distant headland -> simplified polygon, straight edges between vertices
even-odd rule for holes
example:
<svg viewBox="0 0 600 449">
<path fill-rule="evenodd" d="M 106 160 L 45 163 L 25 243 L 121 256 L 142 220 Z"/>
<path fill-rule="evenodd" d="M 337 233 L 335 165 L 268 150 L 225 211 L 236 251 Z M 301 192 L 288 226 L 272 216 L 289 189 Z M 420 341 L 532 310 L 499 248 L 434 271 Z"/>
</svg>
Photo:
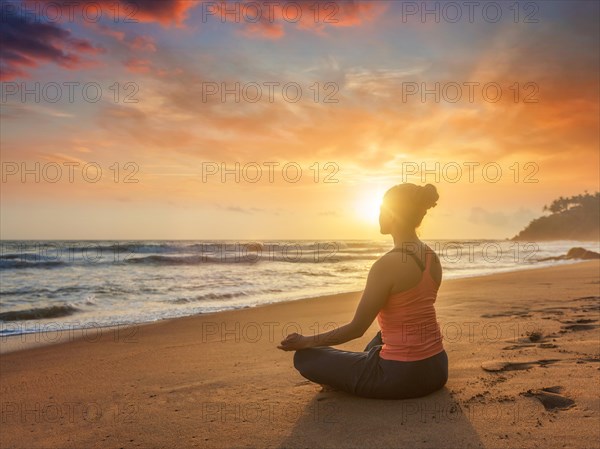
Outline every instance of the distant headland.
<svg viewBox="0 0 600 449">
<path fill-rule="evenodd" d="M 561 197 L 555 200 L 548 206 L 544 206 L 543 211 L 550 212 L 550 215 L 540 217 L 531 221 L 528 226 L 510 240 L 521 241 L 573 240 L 594 241 L 600 241 L 600 191 L 590 195 L 587 191 L 583 194 L 565 198 Z"/>
</svg>

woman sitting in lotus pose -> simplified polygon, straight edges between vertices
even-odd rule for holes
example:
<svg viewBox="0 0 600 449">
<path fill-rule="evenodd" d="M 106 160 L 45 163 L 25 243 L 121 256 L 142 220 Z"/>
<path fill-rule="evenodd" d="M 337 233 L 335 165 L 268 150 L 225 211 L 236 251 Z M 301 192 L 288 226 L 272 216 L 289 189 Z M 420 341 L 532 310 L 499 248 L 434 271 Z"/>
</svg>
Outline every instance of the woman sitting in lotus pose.
<svg viewBox="0 0 600 449">
<path fill-rule="evenodd" d="M 392 187 L 384 195 L 379 217 L 380 233 L 393 236 L 394 248 L 378 259 L 371 267 L 363 294 L 352 321 L 337 329 L 310 337 L 294 333 L 286 337 L 277 348 L 287 351 L 295 350 L 294 365 L 301 375 L 314 382 L 359 396 L 383 399 L 398 399 L 424 396 L 442 388 L 448 380 L 448 358 L 443 346 L 441 333 L 434 306 L 442 277 L 441 264 L 435 252 L 417 238 L 416 231 L 428 209 L 435 206 L 439 196 L 435 187 L 430 184 L 423 186 L 406 183 Z M 332 347 L 363 336 L 376 317 L 381 329 L 362 352 L 343 351 Z"/>
</svg>

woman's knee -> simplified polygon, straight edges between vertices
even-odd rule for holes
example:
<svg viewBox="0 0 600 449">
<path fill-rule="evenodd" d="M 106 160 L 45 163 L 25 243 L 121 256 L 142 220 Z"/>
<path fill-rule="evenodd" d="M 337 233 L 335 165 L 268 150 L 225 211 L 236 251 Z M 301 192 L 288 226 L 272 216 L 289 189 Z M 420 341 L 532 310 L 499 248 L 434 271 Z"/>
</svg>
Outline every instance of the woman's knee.
<svg viewBox="0 0 600 449">
<path fill-rule="evenodd" d="M 296 350 L 293 359 L 293 363 L 295 368 L 302 374 L 308 372 L 311 360 L 312 360 L 313 356 L 311 353 L 311 347 L 306 349 Z"/>
</svg>

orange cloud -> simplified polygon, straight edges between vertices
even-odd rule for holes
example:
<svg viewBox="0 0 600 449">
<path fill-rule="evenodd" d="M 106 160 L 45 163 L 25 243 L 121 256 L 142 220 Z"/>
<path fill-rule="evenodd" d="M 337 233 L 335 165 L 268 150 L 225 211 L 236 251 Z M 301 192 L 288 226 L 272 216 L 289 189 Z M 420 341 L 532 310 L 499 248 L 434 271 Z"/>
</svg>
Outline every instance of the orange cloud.
<svg viewBox="0 0 600 449">
<path fill-rule="evenodd" d="M 243 34 L 250 37 L 258 37 L 272 39 L 279 39 L 285 35 L 284 25 L 323 34 L 328 27 L 344 27 L 359 26 L 380 16 L 387 8 L 387 2 L 373 1 L 336 0 L 324 2 L 316 2 L 312 0 L 294 0 L 271 3 L 263 2 L 222 0 L 217 2 L 207 1 L 203 2 L 203 14 L 207 17 L 213 16 L 216 20 L 243 24 Z"/>
<path fill-rule="evenodd" d="M 151 61 L 146 59 L 133 58 L 129 58 L 125 63 L 126 70 L 131 73 L 148 73 L 152 72 Z"/>
<path fill-rule="evenodd" d="M 156 22 L 164 26 L 174 25 L 180 28 L 188 16 L 188 11 L 197 6 L 198 2 L 187 0 L 98 0 L 92 2 L 74 2 L 70 0 L 22 0 L 29 11 L 41 11 L 45 4 L 54 9 L 61 6 L 62 20 L 70 20 L 69 15 L 73 14 L 77 22 L 81 21 L 81 16 L 90 20 L 84 20 L 84 24 L 96 24 L 96 16 L 103 17 L 108 17 L 112 20 L 127 23 L 143 22 L 148 23 Z"/>
<path fill-rule="evenodd" d="M 103 24 L 99 23 L 88 23 L 88 27 L 94 30 L 103 35 L 109 36 L 119 41 L 124 41 L 126 35 L 125 32 L 117 30 Z"/>
<path fill-rule="evenodd" d="M 132 50 L 143 51 L 156 52 L 156 45 L 153 37 L 140 35 L 135 37 L 130 43 L 130 47 Z"/>
<path fill-rule="evenodd" d="M 132 18 L 145 22 L 157 22 L 165 26 L 169 26 L 174 23 L 177 27 L 183 27 L 183 22 L 187 19 L 189 10 L 197 6 L 197 2 L 188 0 L 163 0 L 159 1 L 153 0 L 120 0 L 121 3 L 129 7 L 132 12 Z M 102 0 L 107 3 L 114 3 L 114 0 Z"/>
</svg>

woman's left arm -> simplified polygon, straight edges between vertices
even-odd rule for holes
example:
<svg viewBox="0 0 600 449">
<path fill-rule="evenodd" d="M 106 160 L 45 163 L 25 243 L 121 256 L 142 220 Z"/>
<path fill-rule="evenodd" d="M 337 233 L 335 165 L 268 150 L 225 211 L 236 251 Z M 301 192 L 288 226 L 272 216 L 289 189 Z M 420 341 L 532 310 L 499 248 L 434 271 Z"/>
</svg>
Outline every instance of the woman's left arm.
<svg viewBox="0 0 600 449">
<path fill-rule="evenodd" d="M 303 336 L 295 333 L 287 336 L 278 348 L 288 351 L 321 346 L 332 346 L 341 344 L 352 340 L 361 337 L 371 325 L 380 310 L 385 304 L 392 286 L 388 273 L 384 259 L 378 259 L 370 269 L 365 288 L 363 294 L 356 311 L 354 317 L 350 323 L 330 331 L 312 336 Z"/>
</svg>

